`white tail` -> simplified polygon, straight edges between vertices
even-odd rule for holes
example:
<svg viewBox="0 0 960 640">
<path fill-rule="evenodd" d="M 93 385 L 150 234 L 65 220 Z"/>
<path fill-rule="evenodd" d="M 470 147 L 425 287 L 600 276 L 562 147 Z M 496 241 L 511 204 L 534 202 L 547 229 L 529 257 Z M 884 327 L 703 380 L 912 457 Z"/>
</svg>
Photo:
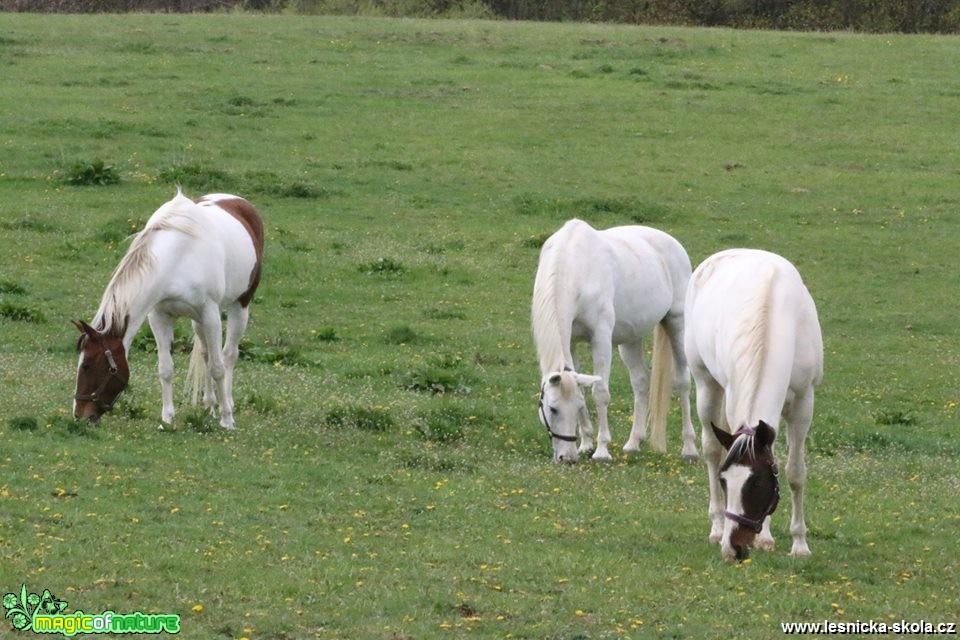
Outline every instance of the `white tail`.
<svg viewBox="0 0 960 640">
<path fill-rule="evenodd" d="M 187 380 L 189 380 L 191 385 L 191 401 L 193 405 L 197 405 L 207 377 L 206 362 L 203 353 L 203 348 L 199 336 L 195 334 L 193 340 L 193 347 L 187 375 Z"/>
<path fill-rule="evenodd" d="M 662 453 L 666 453 L 666 428 L 674 378 L 674 354 L 668 334 L 661 324 L 657 324 L 654 331 L 648 415 L 649 439 L 650 445 L 653 450 Z"/>
</svg>

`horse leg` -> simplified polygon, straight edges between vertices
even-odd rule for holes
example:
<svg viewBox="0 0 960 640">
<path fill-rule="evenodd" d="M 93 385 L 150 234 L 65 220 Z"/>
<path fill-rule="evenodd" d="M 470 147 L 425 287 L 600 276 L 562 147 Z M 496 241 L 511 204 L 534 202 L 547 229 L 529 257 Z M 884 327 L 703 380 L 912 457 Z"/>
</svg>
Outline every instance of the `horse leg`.
<svg viewBox="0 0 960 640">
<path fill-rule="evenodd" d="M 590 419 L 589 410 L 585 401 L 581 406 L 578 412 L 578 426 L 580 434 L 580 443 L 578 450 L 578 454 L 585 454 L 593 450 L 593 441 L 594 431 L 592 423 Z M 571 348 L 574 370 L 579 371 L 579 366 L 575 350 L 572 344 Z"/>
<path fill-rule="evenodd" d="M 754 540 L 753 545 L 755 548 L 767 551 L 773 550 L 775 546 L 775 540 L 772 534 L 771 527 L 772 516 L 767 516 L 762 524 L 761 530 Z"/>
<path fill-rule="evenodd" d="M 601 381 L 594 383 L 592 389 L 592 393 L 596 405 L 598 428 L 597 446 L 592 456 L 592 460 L 603 461 L 611 461 L 612 457 L 609 452 L 608 448 L 611 438 L 608 422 L 607 410 L 610 402 L 609 381 L 612 347 L 610 334 L 598 340 L 595 336 L 591 346 L 593 356 L 594 368 L 593 374 L 601 377 Z"/>
<path fill-rule="evenodd" d="M 227 312 L 227 325 L 222 354 L 225 370 L 224 387 L 226 396 L 230 399 L 232 407 L 232 393 L 234 370 L 239 354 L 239 344 L 247 327 L 249 316 L 249 308 L 235 302 Z"/>
<path fill-rule="evenodd" d="M 227 395 L 225 388 L 225 367 L 221 349 L 222 325 L 219 306 L 211 303 L 205 306 L 202 315 L 202 319 L 196 327 L 206 353 L 207 373 L 212 381 L 216 399 L 220 409 L 220 425 L 227 429 L 234 429 L 233 408 L 232 398 Z"/>
<path fill-rule="evenodd" d="M 192 325 L 195 336 L 199 343 L 200 353 L 202 368 L 201 370 L 202 378 L 201 382 L 203 394 L 203 407 L 212 415 L 216 414 L 217 400 L 213 380 L 210 375 L 208 367 L 208 351 L 202 336 L 202 327 L 201 323 L 194 321 Z"/>
<path fill-rule="evenodd" d="M 634 406 L 632 427 L 628 440 L 622 449 L 626 452 L 634 452 L 638 450 L 641 443 L 647 439 L 647 418 L 649 387 L 649 373 L 645 362 L 642 341 L 629 344 L 623 344 L 619 346 L 619 352 L 622 360 L 628 369 L 634 396 Z"/>
<path fill-rule="evenodd" d="M 805 395 L 795 397 L 786 414 L 788 452 L 786 468 L 786 476 L 791 488 L 792 505 L 790 530 L 793 541 L 790 556 L 805 557 L 812 555 L 806 541 L 806 527 L 804 513 L 804 490 L 806 482 L 805 441 L 812 421 L 814 402 L 814 392 L 812 386 Z"/>
<path fill-rule="evenodd" d="M 157 346 L 158 356 L 158 372 L 161 386 L 162 400 L 162 411 L 161 416 L 164 423 L 172 424 L 175 414 L 175 408 L 173 398 L 173 383 L 174 365 L 171 352 L 173 339 L 173 329 L 174 323 L 173 318 L 166 314 L 151 312 L 147 317 Z"/>
<path fill-rule="evenodd" d="M 699 457 L 696 445 L 696 436 L 691 417 L 690 395 L 691 391 L 691 376 L 684 349 L 684 320 L 682 316 L 668 316 L 662 323 L 671 343 L 674 360 L 674 387 L 679 396 L 681 409 L 682 429 L 682 459 L 688 462 L 696 462 Z"/>
<path fill-rule="evenodd" d="M 718 543 L 722 538 L 725 518 L 724 514 L 725 508 L 723 491 L 719 481 L 719 469 L 724 453 L 723 448 L 710 427 L 711 423 L 721 427 L 723 423 L 723 390 L 721 386 L 706 373 L 697 379 L 697 392 L 696 396 L 698 415 L 701 422 L 701 445 L 708 472 L 709 498 L 708 514 L 711 524 L 709 539 L 710 543 Z"/>
</svg>

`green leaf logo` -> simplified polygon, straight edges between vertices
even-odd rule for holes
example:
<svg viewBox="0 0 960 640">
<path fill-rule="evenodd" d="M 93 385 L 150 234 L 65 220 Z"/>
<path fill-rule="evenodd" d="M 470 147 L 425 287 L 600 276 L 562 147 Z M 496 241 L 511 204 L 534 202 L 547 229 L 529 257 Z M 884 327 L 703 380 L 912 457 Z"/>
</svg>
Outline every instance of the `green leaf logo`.
<svg viewBox="0 0 960 640">
<path fill-rule="evenodd" d="M 25 583 L 21 588 L 19 595 L 12 593 L 8 593 L 3 596 L 2 603 L 5 611 L 4 618 L 10 618 L 14 629 L 21 631 L 29 631 L 33 626 L 34 619 L 37 614 L 44 614 L 49 615 L 60 614 L 66 609 L 67 603 L 59 600 L 48 590 L 44 590 L 42 594 L 28 593 Z"/>
</svg>

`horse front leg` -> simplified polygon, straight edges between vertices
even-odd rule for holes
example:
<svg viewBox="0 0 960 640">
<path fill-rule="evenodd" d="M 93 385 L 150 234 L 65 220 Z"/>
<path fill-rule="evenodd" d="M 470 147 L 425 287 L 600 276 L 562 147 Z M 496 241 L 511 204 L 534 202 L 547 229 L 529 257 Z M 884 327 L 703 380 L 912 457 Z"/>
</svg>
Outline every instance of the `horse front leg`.
<svg viewBox="0 0 960 640">
<path fill-rule="evenodd" d="M 647 439 L 647 419 L 649 388 L 649 373 L 645 361 L 642 341 L 632 344 L 624 344 L 619 346 L 619 352 L 622 360 L 628 369 L 634 397 L 634 405 L 632 427 L 629 437 L 623 448 L 624 452 L 635 452 L 639 450 L 640 444 Z"/>
<path fill-rule="evenodd" d="M 173 385 L 174 365 L 171 353 L 172 349 L 174 320 L 171 316 L 157 312 L 153 312 L 148 315 L 148 320 L 156 343 L 158 354 L 158 373 L 161 385 L 162 405 L 161 417 L 163 422 L 169 425 L 172 424 L 175 414 L 175 407 L 173 397 Z"/>
<path fill-rule="evenodd" d="M 598 429 L 597 446 L 592 456 L 592 460 L 603 461 L 612 461 L 612 457 L 609 451 L 609 444 L 611 440 L 607 413 L 610 400 L 609 386 L 608 388 L 612 351 L 611 336 L 607 335 L 600 338 L 595 337 L 591 347 L 594 365 L 593 374 L 602 379 L 592 385 L 592 394 L 596 405 Z"/>
<path fill-rule="evenodd" d="M 701 422 L 701 444 L 708 475 L 709 497 L 708 517 L 711 523 L 709 538 L 710 543 L 719 543 L 723 537 L 725 504 L 723 491 L 719 481 L 719 471 L 724 449 L 709 426 L 714 423 L 719 427 L 723 427 L 722 408 L 723 388 L 706 375 L 697 381 L 697 405 L 698 415 Z"/>
<path fill-rule="evenodd" d="M 807 557 L 811 555 L 806 539 L 806 529 L 804 510 L 804 492 L 807 474 L 805 459 L 805 439 L 812 421 L 814 401 L 814 392 L 812 388 L 805 395 L 796 397 L 790 406 L 786 415 L 788 452 L 786 468 L 786 476 L 791 488 L 791 523 L 790 530 L 793 541 L 790 556 Z"/>
</svg>

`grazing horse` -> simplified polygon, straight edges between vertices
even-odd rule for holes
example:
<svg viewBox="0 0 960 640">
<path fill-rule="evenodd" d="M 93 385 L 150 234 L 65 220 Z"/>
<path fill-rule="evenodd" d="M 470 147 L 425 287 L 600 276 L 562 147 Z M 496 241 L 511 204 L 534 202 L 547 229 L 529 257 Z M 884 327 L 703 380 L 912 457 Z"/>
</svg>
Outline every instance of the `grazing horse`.
<svg viewBox="0 0 960 640">
<path fill-rule="evenodd" d="M 708 472 L 710 495 L 711 542 L 720 542 L 723 558 L 745 559 L 750 545 L 769 550 L 775 545 L 770 530 L 770 517 L 779 500 L 779 483 L 773 449 L 781 417 L 786 421 L 788 450 L 786 474 L 792 492 L 792 556 L 809 556 L 802 499 L 807 475 L 803 449 L 814 408 L 814 388 L 821 382 L 823 370 L 822 338 L 815 305 L 795 266 L 778 255 L 759 250 L 733 249 L 714 254 L 703 262 L 692 275 L 685 302 L 685 350 L 696 385 L 698 414 L 702 425 L 701 441 Z"/>
<path fill-rule="evenodd" d="M 204 403 L 210 409 L 219 404 L 221 426 L 234 429 L 232 390 L 233 372 L 238 356 L 238 346 L 249 320 L 249 306 L 260 280 L 264 232 L 261 218 L 251 204 L 239 196 L 211 193 L 194 202 L 178 191 L 176 196 L 157 210 L 138 234 L 115 270 L 92 323 L 74 322 L 81 333 L 78 343 L 79 361 L 74 406 L 74 417 L 96 423 L 110 409 L 129 381 L 127 357 L 133 339 L 144 321 L 148 320 L 158 348 L 158 367 L 162 393 L 162 420 L 169 424 L 174 419 L 172 342 L 174 321 L 178 317 L 190 317 L 194 331 L 194 345 L 191 365 L 194 370 L 194 399 L 200 384 L 205 381 Z M 222 331 L 221 310 L 227 311 L 226 336 L 221 350 Z"/>
<path fill-rule="evenodd" d="M 608 448 L 611 439 L 607 415 L 612 346 L 617 344 L 621 358 L 629 370 L 634 396 L 633 426 L 624 451 L 636 451 L 647 435 L 648 402 L 652 449 L 666 451 L 666 421 L 673 384 L 678 387 L 682 412 L 683 458 L 695 461 L 698 456 L 690 413 L 690 377 L 683 351 L 683 297 L 691 271 L 690 261 L 683 247 L 667 233 L 641 226 L 624 226 L 598 231 L 579 219 L 571 219 L 545 242 L 542 248 L 533 291 L 532 328 L 542 376 L 539 415 L 552 440 L 555 462 L 576 462 L 579 454 L 592 450 L 593 429 L 580 387 L 592 384 L 600 432 L 593 460 L 612 460 Z M 594 375 L 578 374 L 573 345 L 578 341 L 590 342 Z M 652 375 L 647 370 L 642 340 L 654 329 Z M 579 450 L 576 446 L 576 432 L 579 423 L 581 440 Z"/>
</svg>

